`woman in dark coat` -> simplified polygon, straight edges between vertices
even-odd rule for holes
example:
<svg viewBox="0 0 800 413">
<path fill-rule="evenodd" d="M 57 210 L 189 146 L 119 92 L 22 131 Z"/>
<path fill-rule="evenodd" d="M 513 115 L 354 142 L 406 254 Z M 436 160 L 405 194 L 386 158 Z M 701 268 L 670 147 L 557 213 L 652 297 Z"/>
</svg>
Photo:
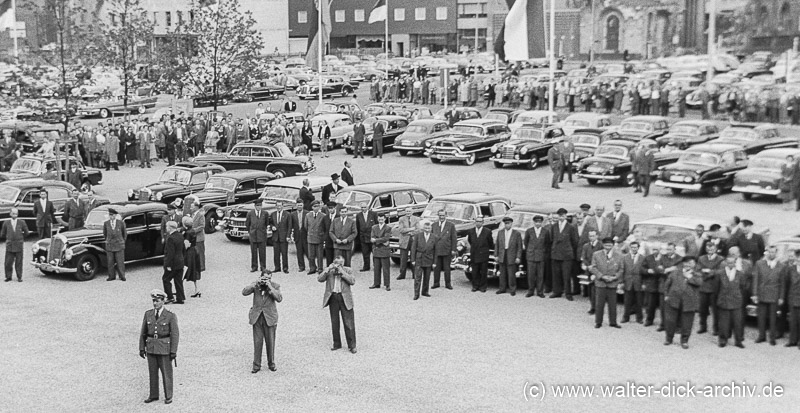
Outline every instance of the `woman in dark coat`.
<svg viewBox="0 0 800 413">
<path fill-rule="evenodd" d="M 200 263 L 200 257 L 196 249 L 196 235 L 193 230 L 192 232 L 193 222 L 192 218 L 187 216 L 182 219 L 182 223 L 184 228 L 184 237 L 185 241 L 188 245 L 185 254 L 185 261 L 186 269 L 184 279 L 188 281 L 192 281 L 194 285 L 194 294 L 190 297 L 197 298 L 201 297 L 201 292 L 199 291 L 198 282 L 201 278 Z"/>
<path fill-rule="evenodd" d="M 128 166 L 133 167 L 133 161 L 137 160 L 138 156 L 137 151 L 138 146 L 137 142 L 138 140 L 136 134 L 132 129 L 133 128 L 127 127 L 127 137 L 125 149 L 126 149 L 126 158 Z"/>
</svg>

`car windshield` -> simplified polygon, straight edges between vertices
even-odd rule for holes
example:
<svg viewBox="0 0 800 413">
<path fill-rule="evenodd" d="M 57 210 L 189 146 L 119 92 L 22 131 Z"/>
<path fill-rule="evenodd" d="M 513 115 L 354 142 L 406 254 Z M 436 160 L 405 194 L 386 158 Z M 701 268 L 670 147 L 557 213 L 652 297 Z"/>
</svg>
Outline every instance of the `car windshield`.
<svg viewBox="0 0 800 413">
<path fill-rule="evenodd" d="M 720 164 L 720 157 L 716 154 L 697 152 L 686 152 L 679 157 L 679 162 L 686 163 L 690 163 L 702 165 L 713 166 Z"/>
<path fill-rule="evenodd" d="M 577 127 L 587 127 L 591 126 L 589 121 L 583 120 L 573 119 L 569 119 L 564 122 L 565 127 L 566 126 Z"/>
<path fill-rule="evenodd" d="M 427 133 L 428 131 L 428 127 L 423 125 L 411 125 L 407 127 L 406 132 L 411 133 Z"/>
<path fill-rule="evenodd" d="M 108 220 L 107 210 L 101 210 L 97 209 L 90 212 L 86 219 L 85 224 L 85 228 L 92 229 L 103 229 L 104 222 Z"/>
<path fill-rule="evenodd" d="M 620 125 L 622 130 L 638 131 L 653 131 L 653 126 L 651 123 L 643 122 L 624 122 Z"/>
<path fill-rule="evenodd" d="M 781 159 L 774 158 L 760 157 L 755 157 L 750 160 L 748 166 L 749 168 L 753 168 L 766 169 L 780 171 L 782 166 L 785 161 Z"/>
<path fill-rule="evenodd" d="M 0 185 L 0 203 L 14 203 L 17 201 L 20 190 L 14 187 L 5 185 Z"/>
<path fill-rule="evenodd" d="M 723 131 L 720 136 L 721 139 L 734 140 L 745 141 L 749 141 L 756 140 L 758 137 L 754 131 L 750 129 L 730 129 L 730 128 Z"/>
<path fill-rule="evenodd" d="M 335 196 L 334 201 L 339 204 L 347 206 L 349 208 L 359 208 L 361 203 L 366 203 L 368 206 L 372 200 L 372 196 L 364 192 L 354 191 L 344 191 L 340 192 Z"/>
<path fill-rule="evenodd" d="M 483 128 L 479 126 L 463 125 L 455 125 L 450 131 L 456 134 L 460 134 L 483 135 Z"/>
<path fill-rule="evenodd" d="M 573 134 L 570 138 L 574 144 L 578 145 L 597 146 L 600 144 L 600 137 L 592 135 L 587 135 Z"/>
<path fill-rule="evenodd" d="M 172 168 L 168 168 L 162 172 L 160 178 L 159 176 L 158 182 L 176 182 L 184 185 L 188 184 L 191 178 L 191 172 L 183 169 Z"/>
<path fill-rule="evenodd" d="M 540 129 L 521 128 L 516 130 L 512 136 L 512 139 L 531 140 L 531 141 L 544 142 L 543 131 Z"/>
<path fill-rule="evenodd" d="M 41 167 L 42 161 L 35 159 L 22 158 L 16 160 L 11 167 L 10 172 L 15 173 L 31 173 L 35 174 L 39 172 Z"/>
<path fill-rule="evenodd" d="M 516 119 L 515 123 L 533 123 L 538 124 L 543 123 L 547 123 L 548 119 L 548 116 L 532 115 L 519 115 Z"/>
<path fill-rule="evenodd" d="M 687 228 L 658 224 L 638 224 L 633 227 L 631 233 L 641 232 L 642 240 L 649 242 L 654 242 L 666 244 L 671 242 L 676 244 L 681 245 L 684 240 L 694 234 L 693 230 Z"/>
<path fill-rule="evenodd" d="M 464 203 L 454 202 L 434 201 L 427 205 L 421 216 L 424 219 L 428 219 L 432 221 L 438 220 L 438 211 L 445 210 L 447 217 L 453 220 L 465 222 L 474 220 L 475 214 L 475 209 L 474 205 Z"/>
<path fill-rule="evenodd" d="M 612 157 L 618 158 L 627 159 L 628 153 L 628 149 L 621 146 L 607 145 L 598 147 L 595 155 L 601 156 Z"/>
<path fill-rule="evenodd" d="M 266 186 L 260 198 L 268 202 L 273 201 L 285 201 L 294 202 L 299 196 L 299 189 L 290 187 Z"/>
<path fill-rule="evenodd" d="M 670 134 L 683 135 L 695 136 L 699 135 L 699 128 L 689 125 L 674 125 L 669 132 Z"/>
<path fill-rule="evenodd" d="M 292 152 L 285 143 L 280 142 L 276 144 L 275 143 L 274 148 L 278 149 L 279 155 L 282 157 L 292 157 L 294 156 Z"/>
<path fill-rule="evenodd" d="M 490 113 L 485 116 L 486 119 L 491 119 L 500 121 L 504 122 L 508 122 L 509 118 L 509 116 L 505 114 L 501 113 Z"/>
<path fill-rule="evenodd" d="M 236 186 L 237 182 L 235 179 L 223 177 L 216 176 L 208 179 L 205 186 L 205 190 L 221 190 L 231 192 L 233 192 Z"/>
<path fill-rule="evenodd" d="M 547 215 L 537 213 L 527 212 L 514 211 L 510 211 L 505 215 L 513 219 L 513 228 L 526 229 L 534 226 L 533 219 L 535 216 L 545 216 Z"/>
</svg>

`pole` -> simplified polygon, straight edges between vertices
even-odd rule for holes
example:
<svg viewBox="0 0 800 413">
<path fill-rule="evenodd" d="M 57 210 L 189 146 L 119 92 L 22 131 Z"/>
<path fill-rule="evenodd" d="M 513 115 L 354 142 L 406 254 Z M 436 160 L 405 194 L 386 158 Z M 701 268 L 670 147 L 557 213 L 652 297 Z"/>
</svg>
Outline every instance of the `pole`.
<svg viewBox="0 0 800 413">
<path fill-rule="evenodd" d="M 553 112 L 554 108 L 555 98 L 554 100 L 555 70 L 556 63 L 555 54 L 555 0 L 550 0 L 550 15 L 549 30 L 550 56 L 549 69 L 550 73 L 549 80 L 549 97 L 548 101 L 549 111 Z M 553 123 L 552 114 L 550 118 L 550 123 Z"/>
<path fill-rule="evenodd" d="M 16 0 L 11 0 L 12 22 L 13 44 L 13 52 L 15 65 L 19 68 L 19 58 L 18 41 L 19 33 L 17 25 L 16 14 Z M 19 79 L 17 79 L 16 86 L 16 92 L 18 97 L 22 96 L 21 95 L 21 91 L 19 83 Z"/>
<path fill-rule="evenodd" d="M 323 34 L 324 30 L 322 26 L 323 1 L 328 1 L 326 0 L 318 0 L 318 34 L 319 38 L 318 47 L 318 93 L 319 91 L 318 99 L 320 108 L 323 102 L 323 83 L 322 74 L 324 38 Z"/>
<path fill-rule="evenodd" d="M 389 65 L 388 63 L 389 59 L 388 48 L 388 43 L 389 23 L 388 25 L 389 19 L 389 0 L 386 0 L 386 16 L 384 20 L 385 24 L 384 43 L 385 65 L 385 76 L 388 81 L 389 76 L 388 73 L 389 69 Z"/>
<path fill-rule="evenodd" d="M 590 41 L 589 60 L 589 64 L 590 68 L 593 65 L 595 52 L 595 0 L 591 0 L 591 30 Z"/>
<path fill-rule="evenodd" d="M 478 40 L 479 36 L 479 30 L 477 22 L 479 18 L 479 15 L 476 11 L 475 18 L 476 18 L 475 25 L 475 34 L 474 49 L 474 53 L 478 54 L 479 42 Z"/>
<path fill-rule="evenodd" d="M 706 79 L 707 85 L 711 81 L 714 75 L 714 57 L 716 53 L 716 0 L 709 0 L 709 18 L 708 41 L 708 54 L 709 58 L 708 65 L 709 63 Z"/>
</svg>

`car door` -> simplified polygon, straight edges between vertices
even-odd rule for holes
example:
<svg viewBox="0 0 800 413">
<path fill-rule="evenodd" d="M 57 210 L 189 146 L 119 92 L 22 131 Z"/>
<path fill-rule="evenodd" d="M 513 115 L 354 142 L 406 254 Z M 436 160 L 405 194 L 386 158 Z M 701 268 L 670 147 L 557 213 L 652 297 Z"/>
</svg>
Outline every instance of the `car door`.
<svg viewBox="0 0 800 413">
<path fill-rule="evenodd" d="M 48 194 L 48 198 L 53 204 L 55 210 L 55 214 L 57 217 L 61 217 L 65 206 L 70 197 L 70 193 L 66 188 L 58 186 L 54 186 L 50 187 L 46 187 Z"/>
<path fill-rule="evenodd" d="M 375 211 L 378 214 L 386 214 L 387 219 L 391 218 L 389 215 L 395 208 L 393 197 L 391 193 L 386 193 L 375 196 L 374 201 L 373 199 L 371 210 Z"/>
<path fill-rule="evenodd" d="M 155 257 L 163 255 L 164 251 L 164 247 L 161 235 L 160 227 L 162 218 L 166 215 L 165 211 L 157 210 L 159 211 L 146 212 L 146 244 L 144 247 L 144 253 L 146 257 Z"/>
<path fill-rule="evenodd" d="M 489 214 L 485 221 L 489 222 L 492 229 L 498 228 L 502 219 L 506 214 L 511 206 L 501 201 L 494 201 L 488 204 Z M 484 204 L 480 206 L 482 213 L 484 208 Z"/>
<path fill-rule="evenodd" d="M 190 193 L 194 193 L 194 192 L 202 190 L 204 187 L 209 175 L 208 171 L 201 171 L 199 172 L 194 172 L 191 177 L 188 187 Z"/>
<path fill-rule="evenodd" d="M 733 185 L 734 176 L 738 169 L 737 167 L 735 151 L 728 151 L 721 154 L 721 178 L 723 181 L 723 185 Z"/>
<path fill-rule="evenodd" d="M 413 194 L 409 191 L 405 190 L 403 191 L 396 191 L 392 193 L 392 197 L 394 200 L 394 208 L 387 216 L 387 222 L 392 223 L 399 221 L 400 212 L 409 206 L 414 206 L 414 201 Z"/>
<path fill-rule="evenodd" d="M 251 148 L 250 163 L 251 169 L 257 169 L 266 170 L 269 165 L 274 159 L 273 154 L 269 147 L 263 146 L 255 146 Z"/>
<path fill-rule="evenodd" d="M 23 220 L 27 224 L 30 231 L 36 232 L 37 230 L 34 213 L 33 212 L 34 202 L 39 199 L 38 196 L 39 192 L 38 189 L 33 188 L 26 190 L 22 190 L 18 197 L 18 202 L 16 206 L 18 210 L 18 217 Z"/>
<path fill-rule="evenodd" d="M 271 179 L 267 178 L 257 178 L 255 181 L 255 186 L 256 194 L 260 197 L 261 194 L 268 185 Z"/>
<path fill-rule="evenodd" d="M 233 204 L 238 204 L 257 199 L 258 195 L 255 188 L 255 179 L 247 179 L 239 182 L 235 189 L 233 197 Z"/>
<path fill-rule="evenodd" d="M 245 169 L 249 169 L 249 161 L 251 150 L 250 146 L 237 146 L 232 149 L 221 162 L 214 162 L 221 165 L 228 170 Z"/>
<path fill-rule="evenodd" d="M 144 213 L 136 213 L 123 218 L 126 228 L 127 238 L 125 244 L 125 261 L 132 261 L 142 259 L 147 257 L 147 251 L 152 248 L 146 244 L 151 244 L 148 234 L 146 223 L 146 218 Z"/>
<path fill-rule="evenodd" d="M 429 193 L 423 192 L 415 189 L 412 193 L 414 199 L 414 203 L 413 208 L 414 212 L 413 213 L 418 216 L 422 214 L 429 202 L 432 197 Z"/>
</svg>

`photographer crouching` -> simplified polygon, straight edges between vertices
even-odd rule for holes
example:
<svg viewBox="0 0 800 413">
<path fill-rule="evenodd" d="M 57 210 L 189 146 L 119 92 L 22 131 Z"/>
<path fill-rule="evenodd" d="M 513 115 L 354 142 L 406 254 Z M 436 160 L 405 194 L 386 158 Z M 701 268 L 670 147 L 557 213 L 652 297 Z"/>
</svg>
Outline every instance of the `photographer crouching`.
<svg viewBox="0 0 800 413">
<path fill-rule="evenodd" d="M 271 272 L 264 270 L 258 280 L 244 288 L 242 292 L 244 296 L 253 294 L 253 304 L 249 312 L 249 321 L 253 328 L 254 350 L 254 355 L 252 373 L 257 373 L 261 368 L 262 349 L 266 338 L 266 345 L 269 371 L 277 371 L 274 360 L 275 335 L 278 319 L 276 303 L 282 301 L 282 296 L 279 285 L 271 280 Z"/>
</svg>

